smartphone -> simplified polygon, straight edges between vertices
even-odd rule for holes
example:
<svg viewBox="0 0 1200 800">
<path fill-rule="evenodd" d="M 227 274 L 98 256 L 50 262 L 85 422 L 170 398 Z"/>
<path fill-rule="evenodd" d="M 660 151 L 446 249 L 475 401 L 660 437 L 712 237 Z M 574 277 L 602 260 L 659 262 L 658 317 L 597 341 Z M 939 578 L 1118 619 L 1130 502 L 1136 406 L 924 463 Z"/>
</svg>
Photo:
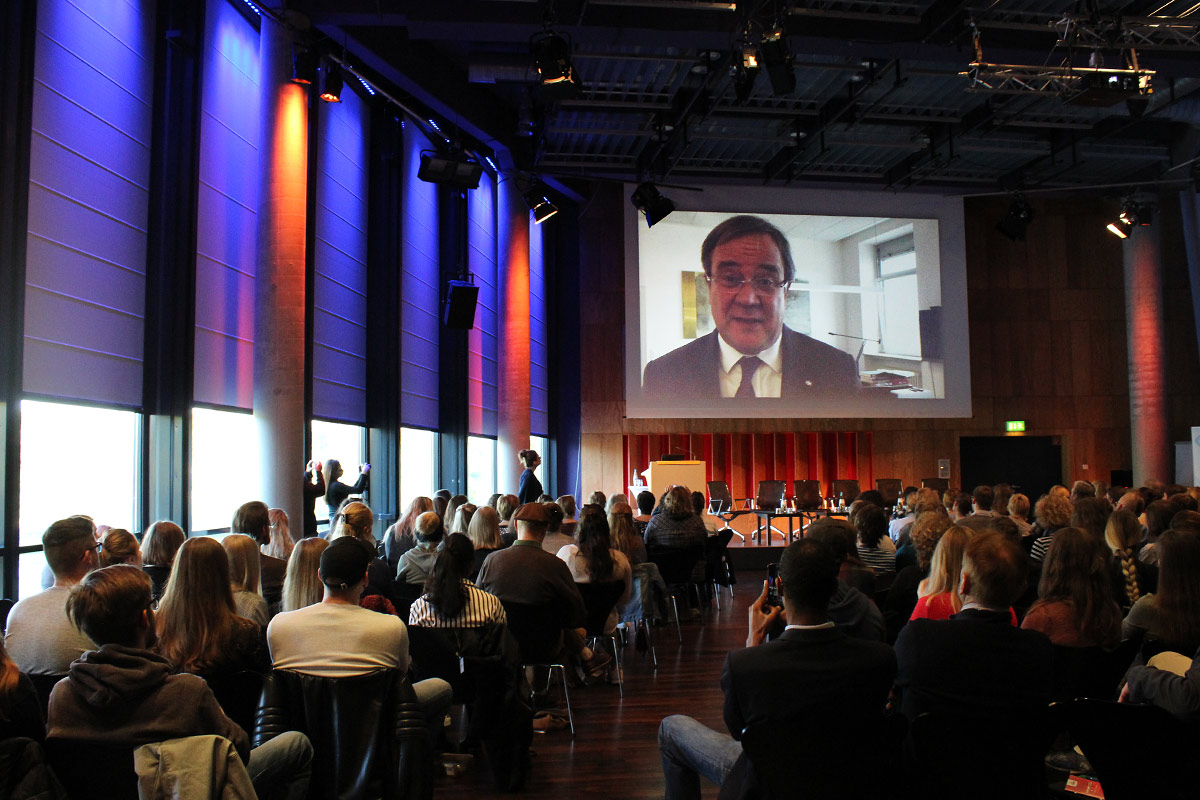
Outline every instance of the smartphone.
<svg viewBox="0 0 1200 800">
<path fill-rule="evenodd" d="M 768 564 L 768 603 L 775 606 L 782 606 L 778 588 L 778 562 L 772 562 Z"/>
</svg>

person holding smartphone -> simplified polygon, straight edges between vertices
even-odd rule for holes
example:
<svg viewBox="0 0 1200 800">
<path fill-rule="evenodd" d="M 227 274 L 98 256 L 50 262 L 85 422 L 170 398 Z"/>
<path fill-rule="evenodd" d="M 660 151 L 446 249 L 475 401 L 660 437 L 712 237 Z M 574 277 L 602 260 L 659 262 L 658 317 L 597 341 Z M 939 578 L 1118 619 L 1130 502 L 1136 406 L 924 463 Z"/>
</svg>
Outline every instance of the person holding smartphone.
<svg viewBox="0 0 1200 800">
<path fill-rule="evenodd" d="M 754 777 L 739 741 L 746 727 L 771 723 L 789 723 L 803 719 L 811 725 L 814 714 L 828 714 L 833 707 L 840 721 L 861 719 L 864 732 L 873 728 L 882 716 L 897 667 L 893 648 L 883 643 L 851 638 L 837 629 L 828 616 L 828 604 L 837 586 L 838 563 L 831 549 L 823 543 L 805 538 L 789 545 L 778 565 L 784 608 L 771 604 L 771 583 L 765 580 L 762 591 L 748 609 L 747 647 L 728 654 L 720 680 L 724 695 L 724 718 L 729 734 L 711 730 L 690 716 L 676 715 L 663 718 L 658 733 L 668 800 L 698 800 L 701 796 L 701 776 L 720 786 L 727 780 L 737 782 L 738 795 L 754 786 Z M 783 628 L 777 639 L 767 642 L 768 634 Z"/>
</svg>

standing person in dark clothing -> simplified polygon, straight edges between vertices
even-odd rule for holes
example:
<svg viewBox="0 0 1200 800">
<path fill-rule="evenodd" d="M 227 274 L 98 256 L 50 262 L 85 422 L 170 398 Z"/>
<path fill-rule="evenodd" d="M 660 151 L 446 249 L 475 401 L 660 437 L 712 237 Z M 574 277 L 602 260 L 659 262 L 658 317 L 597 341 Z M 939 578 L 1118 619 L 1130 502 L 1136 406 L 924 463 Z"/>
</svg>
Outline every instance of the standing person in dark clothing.
<svg viewBox="0 0 1200 800">
<path fill-rule="evenodd" d="M 325 501 L 328 508 L 328 516 L 331 521 L 344 501 L 352 494 L 361 493 L 367 489 L 370 464 L 360 464 L 360 473 L 356 482 L 351 486 L 341 482 L 339 478 L 344 474 L 339 461 L 335 459 L 327 459 L 324 465 L 324 471 L 326 484 Z"/>
<path fill-rule="evenodd" d="M 536 502 L 543 493 L 543 486 L 533 471 L 543 462 L 541 458 L 537 452 L 532 450 L 522 450 L 519 454 L 519 458 L 525 469 L 520 477 L 518 496 L 520 504 Z"/>
<path fill-rule="evenodd" d="M 317 524 L 314 506 L 316 499 L 326 494 L 326 486 L 321 461 L 310 460 L 307 465 L 304 479 L 303 502 L 303 537 L 313 537 L 317 535 Z"/>
</svg>

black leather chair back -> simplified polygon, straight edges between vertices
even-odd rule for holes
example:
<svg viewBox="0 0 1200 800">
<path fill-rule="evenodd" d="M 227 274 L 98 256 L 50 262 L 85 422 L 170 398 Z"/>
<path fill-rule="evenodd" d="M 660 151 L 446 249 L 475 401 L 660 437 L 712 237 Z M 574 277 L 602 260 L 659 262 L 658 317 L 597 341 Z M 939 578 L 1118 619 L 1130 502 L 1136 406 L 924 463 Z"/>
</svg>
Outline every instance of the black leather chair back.
<svg viewBox="0 0 1200 800">
<path fill-rule="evenodd" d="M 128 745 L 118 746 L 73 739 L 55 739 L 46 740 L 45 749 L 48 762 L 70 798 L 103 798 L 115 800 L 138 800 L 137 776 L 134 770 L 133 747 Z"/>
<path fill-rule="evenodd" d="M 731 585 L 733 581 L 730 568 L 726 564 L 726 552 L 734 534 L 733 530 L 727 528 L 711 536 L 707 537 L 704 549 L 704 558 L 706 567 L 705 574 L 706 580 L 716 581 L 721 585 Z"/>
<path fill-rule="evenodd" d="M 859 481 L 855 479 L 837 479 L 832 482 L 832 497 L 839 499 L 844 499 L 845 504 L 848 506 L 858 497 L 861 492 Z"/>
<path fill-rule="evenodd" d="M 819 510 L 822 506 L 821 489 L 819 480 L 795 480 L 794 485 L 794 498 L 797 510 L 804 511 L 810 511 Z"/>
<path fill-rule="evenodd" d="M 521 663 L 527 665 L 557 663 L 560 656 L 562 630 L 564 621 L 560 610 L 551 605 L 540 605 L 502 601 L 506 612 L 509 631 L 517 641 Z"/>
<path fill-rule="evenodd" d="M 882 495 L 885 506 L 893 506 L 898 501 L 903 490 L 903 484 L 901 479 L 891 478 L 882 478 L 875 481 L 877 491 Z"/>
<path fill-rule="evenodd" d="M 648 560 L 656 564 L 665 583 L 669 586 L 675 586 L 690 583 L 697 563 L 704 557 L 704 545 L 698 545 L 693 547 L 683 548 L 654 548 L 648 551 Z"/>
<path fill-rule="evenodd" d="M 43 716 L 43 718 L 47 718 L 49 696 L 55 685 L 61 680 L 66 677 L 65 674 L 35 674 L 29 673 L 27 676 L 33 685 L 39 701 Z"/>
<path fill-rule="evenodd" d="M 309 798 L 354 798 L 381 797 L 414 800 L 430 796 L 432 778 L 428 728 L 408 678 L 397 670 L 383 670 L 348 678 L 328 678 L 275 669 L 264 681 L 261 706 L 257 715 L 252 740 L 255 747 L 287 730 L 300 730 L 310 738 L 314 751 L 313 770 Z"/>
<path fill-rule="evenodd" d="M 709 497 L 709 507 L 710 513 L 717 514 L 728 512 L 733 509 L 733 500 L 729 486 L 726 481 L 708 481 L 707 486 Z"/>
<path fill-rule="evenodd" d="M 609 615 L 624 591 L 624 581 L 607 581 L 598 583 L 578 583 L 577 586 L 583 599 L 587 614 L 585 625 L 588 636 L 605 636 L 604 628 Z"/>
<path fill-rule="evenodd" d="M 921 478 L 921 488 L 930 488 L 942 493 L 948 490 L 949 486 L 949 480 L 944 478 Z"/>
<path fill-rule="evenodd" d="M 758 509 L 773 510 L 779 509 L 782 505 L 786 489 L 786 481 L 772 480 L 764 480 L 758 482 L 758 491 L 755 504 Z"/>
<path fill-rule="evenodd" d="M 14 600 L 7 598 L 2 598 L 0 601 L 0 630 L 6 629 L 7 618 L 11 609 L 15 604 Z"/>
<path fill-rule="evenodd" d="M 203 676 L 225 714 L 245 731 L 252 731 L 258 705 L 261 695 L 264 676 L 260 673 L 247 670 Z"/>
<path fill-rule="evenodd" d="M 910 731 L 911 754 L 914 759 L 920 797 L 930 800 L 955 800 L 967 796 L 981 800 L 1011 800 L 1015 798 L 1044 798 L 1048 795 L 1044 760 L 1053 735 L 1047 710 L 1039 709 L 1001 713 L 983 709 L 956 713 L 922 713 L 913 720 Z"/>
</svg>

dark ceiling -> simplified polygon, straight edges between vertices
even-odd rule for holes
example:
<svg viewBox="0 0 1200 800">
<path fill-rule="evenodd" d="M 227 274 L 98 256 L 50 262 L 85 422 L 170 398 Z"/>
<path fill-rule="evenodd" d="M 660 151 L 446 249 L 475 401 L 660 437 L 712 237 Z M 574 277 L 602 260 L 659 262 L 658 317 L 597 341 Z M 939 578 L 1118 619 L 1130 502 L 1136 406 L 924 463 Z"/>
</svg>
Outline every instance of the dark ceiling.
<svg viewBox="0 0 1200 800">
<path fill-rule="evenodd" d="M 705 2 L 698 0 L 420 0 L 301 0 L 292 4 L 356 66 L 470 141 L 492 148 L 502 169 L 553 176 L 688 183 L 718 180 L 775 185 L 837 181 L 896 190 L 916 188 L 956 193 L 1090 187 L 1188 178 L 1200 137 L 1200 7 L 1189 0 L 1119 2 L 1108 6 L 1029 0 L 832 0 Z M 795 90 L 777 95 L 764 71 L 740 100 L 731 65 L 741 62 L 742 41 L 755 42 L 780 23 L 793 60 Z M 530 39 L 548 26 L 569 40 L 582 90 L 574 99 L 546 99 L 530 57 Z M 1085 92 L 1083 67 L 1127 68 L 1153 69 L 1152 94 L 1131 99 Z M 988 65 L 970 75 L 977 42 L 980 61 Z"/>
</svg>

